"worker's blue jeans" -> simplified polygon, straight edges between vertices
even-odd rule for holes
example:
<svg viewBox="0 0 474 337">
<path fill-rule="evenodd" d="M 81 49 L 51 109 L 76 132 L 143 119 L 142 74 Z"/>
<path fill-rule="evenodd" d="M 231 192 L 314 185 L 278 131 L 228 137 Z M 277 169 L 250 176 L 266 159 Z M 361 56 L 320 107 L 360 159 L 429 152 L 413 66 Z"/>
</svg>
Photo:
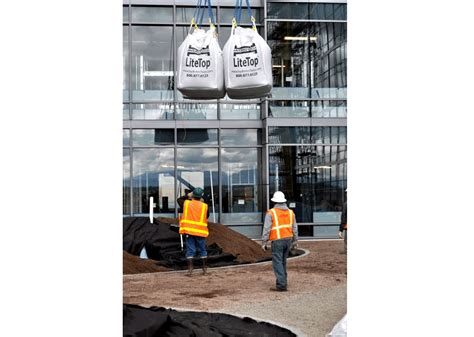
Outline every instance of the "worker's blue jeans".
<svg viewBox="0 0 474 337">
<path fill-rule="evenodd" d="M 276 277 L 276 285 L 277 289 L 287 289 L 287 260 L 291 246 L 292 242 L 291 238 L 286 239 L 273 240 L 271 245 L 272 251 L 272 264 L 274 273 Z"/>
<path fill-rule="evenodd" d="M 200 251 L 199 252 L 200 257 L 207 257 L 207 254 L 205 242 L 205 238 L 203 237 L 196 236 L 190 235 L 186 235 L 186 258 L 192 258 L 194 257 L 196 253 L 196 249 Z"/>
</svg>

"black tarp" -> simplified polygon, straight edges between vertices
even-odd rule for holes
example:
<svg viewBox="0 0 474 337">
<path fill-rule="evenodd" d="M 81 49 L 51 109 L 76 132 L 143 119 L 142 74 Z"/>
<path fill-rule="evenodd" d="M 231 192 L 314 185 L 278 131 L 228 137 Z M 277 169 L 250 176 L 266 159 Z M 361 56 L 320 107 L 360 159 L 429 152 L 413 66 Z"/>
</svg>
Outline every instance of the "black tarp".
<svg viewBox="0 0 474 337">
<path fill-rule="evenodd" d="M 128 217 L 123 219 L 123 249 L 129 253 L 134 255 L 139 256 L 143 247 L 145 247 L 148 258 L 158 261 L 159 265 L 175 269 L 185 269 L 187 264 L 184 251 L 181 251 L 180 240 L 177 226 L 163 223 L 154 218 L 154 223 L 150 223 L 149 218 L 143 217 Z M 236 264 L 234 255 L 225 252 L 216 244 L 206 246 L 208 257 L 208 265 L 211 267 L 216 267 Z M 196 266 L 200 266 L 200 259 L 196 259 Z"/>
<path fill-rule="evenodd" d="M 198 312 L 184 312 L 158 307 L 145 308 L 135 305 L 123 304 L 123 336 L 126 337 L 236 337 L 296 337 L 296 335 L 287 329 L 271 324 L 264 322 L 259 322 L 248 317 L 242 318 L 225 314 Z"/>
</svg>

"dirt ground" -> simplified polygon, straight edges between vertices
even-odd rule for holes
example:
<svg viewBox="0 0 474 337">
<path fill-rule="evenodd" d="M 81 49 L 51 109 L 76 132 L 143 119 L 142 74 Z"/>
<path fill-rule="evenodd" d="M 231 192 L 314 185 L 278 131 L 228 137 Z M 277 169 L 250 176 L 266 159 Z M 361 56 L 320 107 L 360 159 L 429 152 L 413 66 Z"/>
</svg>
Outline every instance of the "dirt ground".
<svg viewBox="0 0 474 337">
<path fill-rule="evenodd" d="M 275 278 L 270 263 L 245 265 L 234 268 L 222 268 L 210 269 L 206 276 L 198 268 L 190 278 L 183 272 L 165 273 L 161 272 L 142 274 L 124 275 L 123 292 L 123 302 L 147 307 L 156 306 L 186 310 L 234 313 L 268 320 L 300 330 L 303 336 L 324 337 L 346 312 L 346 281 L 347 271 L 346 256 L 343 252 L 343 240 L 333 241 L 299 241 L 300 248 L 310 251 L 308 255 L 288 260 L 288 292 L 273 292 L 268 290 L 275 284 Z M 297 316 L 292 318 L 292 313 Z"/>
</svg>

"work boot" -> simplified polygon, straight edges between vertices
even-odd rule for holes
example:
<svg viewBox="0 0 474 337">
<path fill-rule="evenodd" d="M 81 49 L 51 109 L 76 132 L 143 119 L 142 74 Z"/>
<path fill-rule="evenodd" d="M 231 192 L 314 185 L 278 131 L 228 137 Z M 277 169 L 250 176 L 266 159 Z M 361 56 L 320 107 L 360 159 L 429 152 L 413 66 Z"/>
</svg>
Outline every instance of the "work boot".
<svg viewBox="0 0 474 337">
<path fill-rule="evenodd" d="M 207 272 L 207 257 L 202 257 L 201 260 L 202 260 L 203 274 L 206 274 Z"/>
<path fill-rule="evenodd" d="M 189 258 L 187 259 L 188 269 L 188 274 L 186 275 L 190 276 L 192 275 L 193 269 L 193 258 Z"/>
</svg>

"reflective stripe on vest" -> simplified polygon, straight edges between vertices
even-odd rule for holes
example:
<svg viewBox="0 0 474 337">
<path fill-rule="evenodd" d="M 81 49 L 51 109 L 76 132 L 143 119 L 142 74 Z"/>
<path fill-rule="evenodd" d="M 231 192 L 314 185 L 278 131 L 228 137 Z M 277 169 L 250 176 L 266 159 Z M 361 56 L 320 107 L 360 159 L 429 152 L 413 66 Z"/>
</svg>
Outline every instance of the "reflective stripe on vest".
<svg viewBox="0 0 474 337">
<path fill-rule="evenodd" d="M 180 224 L 179 233 L 205 237 L 209 236 L 207 221 L 207 204 L 201 202 L 196 200 L 186 200 L 184 203 L 184 209 L 182 218 L 180 218 Z"/>
<path fill-rule="evenodd" d="M 294 220 L 294 213 L 290 210 L 278 210 L 273 207 L 270 211 L 272 218 L 272 225 L 269 238 L 270 241 L 284 238 L 293 237 L 293 232 L 292 227 Z M 289 220 L 285 221 L 285 223 L 282 223 L 282 219 L 286 218 L 285 214 L 289 214 L 288 215 Z"/>
</svg>

